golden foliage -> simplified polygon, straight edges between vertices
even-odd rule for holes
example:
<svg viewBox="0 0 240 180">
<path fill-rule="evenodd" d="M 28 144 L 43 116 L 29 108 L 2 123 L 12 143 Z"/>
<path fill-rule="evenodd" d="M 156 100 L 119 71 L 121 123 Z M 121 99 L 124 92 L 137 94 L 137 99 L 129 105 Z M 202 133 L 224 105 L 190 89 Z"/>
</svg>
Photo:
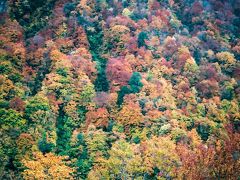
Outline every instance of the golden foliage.
<svg viewBox="0 0 240 180">
<path fill-rule="evenodd" d="M 144 117 L 141 112 L 141 109 L 138 103 L 134 103 L 130 102 L 128 103 L 123 105 L 122 109 L 120 111 L 117 115 L 116 120 L 120 123 L 124 125 L 139 125 L 142 121 L 143 123 Z"/>
<path fill-rule="evenodd" d="M 24 160 L 22 161 L 24 165 L 27 169 L 26 168 L 23 172 L 23 178 L 27 180 L 31 180 L 35 179 L 40 180 L 46 179 L 53 180 L 57 179 L 55 180 L 73 179 L 72 175 L 71 175 L 74 171 L 74 170 L 66 165 L 64 161 L 68 158 L 67 157 L 59 156 L 54 155 L 53 153 L 49 153 L 44 155 L 39 152 L 35 152 L 34 155 L 33 160 Z"/>
</svg>

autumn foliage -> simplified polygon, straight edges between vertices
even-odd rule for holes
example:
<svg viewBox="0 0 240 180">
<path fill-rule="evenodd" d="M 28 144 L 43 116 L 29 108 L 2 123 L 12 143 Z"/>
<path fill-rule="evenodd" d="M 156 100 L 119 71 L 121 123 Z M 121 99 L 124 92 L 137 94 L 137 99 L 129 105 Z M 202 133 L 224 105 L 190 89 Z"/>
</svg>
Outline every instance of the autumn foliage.
<svg viewBox="0 0 240 180">
<path fill-rule="evenodd" d="M 239 1 L 195 0 L 100 0 L 2 0 L 0 4 L 0 163 L 0 179 L 34 179 L 38 180 L 49 179 L 88 179 L 92 180 L 109 179 L 188 179 L 192 180 L 213 179 L 239 179 L 240 169 L 240 37 Z"/>
</svg>

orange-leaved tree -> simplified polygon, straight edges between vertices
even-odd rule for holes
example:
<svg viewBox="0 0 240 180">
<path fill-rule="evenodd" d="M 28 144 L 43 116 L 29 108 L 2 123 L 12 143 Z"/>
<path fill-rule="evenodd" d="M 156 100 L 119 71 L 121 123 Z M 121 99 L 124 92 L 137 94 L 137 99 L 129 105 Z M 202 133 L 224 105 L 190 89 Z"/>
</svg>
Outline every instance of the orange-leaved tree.
<svg viewBox="0 0 240 180">
<path fill-rule="evenodd" d="M 26 179 L 50 179 L 57 179 L 61 180 L 66 179 L 73 179 L 72 175 L 71 175 L 74 171 L 73 169 L 67 166 L 65 161 L 68 157 L 59 156 L 52 154 L 54 153 L 49 153 L 44 155 L 39 152 L 35 152 L 32 160 L 24 160 L 22 161 L 24 165 L 26 168 L 23 172 L 23 178 Z"/>
</svg>

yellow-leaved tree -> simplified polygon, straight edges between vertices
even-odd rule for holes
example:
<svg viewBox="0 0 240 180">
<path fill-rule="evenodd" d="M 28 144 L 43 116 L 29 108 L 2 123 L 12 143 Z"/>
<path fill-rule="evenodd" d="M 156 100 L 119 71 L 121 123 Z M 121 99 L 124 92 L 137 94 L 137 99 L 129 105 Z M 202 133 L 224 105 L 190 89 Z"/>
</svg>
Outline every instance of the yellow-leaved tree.
<svg viewBox="0 0 240 180">
<path fill-rule="evenodd" d="M 42 180 L 44 179 L 53 180 L 73 179 L 72 175 L 71 175 L 74 171 L 74 170 L 66 165 L 67 161 L 66 160 L 67 157 L 54 155 L 53 153 L 43 154 L 39 152 L 37 152 L 33 154 L 33 159 L 31 160 L 23 160 L 22 162 L 26 168 L 23 172 L 22 174 L 24 179 L 29 180 Z"/>
</svg>

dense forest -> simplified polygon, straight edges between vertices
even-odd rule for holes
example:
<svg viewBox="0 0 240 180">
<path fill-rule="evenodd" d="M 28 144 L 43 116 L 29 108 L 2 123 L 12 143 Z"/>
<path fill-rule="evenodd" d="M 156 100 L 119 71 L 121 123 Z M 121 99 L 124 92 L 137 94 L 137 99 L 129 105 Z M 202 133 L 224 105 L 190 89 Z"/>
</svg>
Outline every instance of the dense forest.
<svg viewBox="0 0 240 180">
<path fill-rule="evenodd" d="M 51 180 L 78 179 L 101 180 L 169 180 L 178 179 L 189 180 L 219 179 L 240 180 L 240 0 L 0 0 L 0 180 Z"/>
</svg>

